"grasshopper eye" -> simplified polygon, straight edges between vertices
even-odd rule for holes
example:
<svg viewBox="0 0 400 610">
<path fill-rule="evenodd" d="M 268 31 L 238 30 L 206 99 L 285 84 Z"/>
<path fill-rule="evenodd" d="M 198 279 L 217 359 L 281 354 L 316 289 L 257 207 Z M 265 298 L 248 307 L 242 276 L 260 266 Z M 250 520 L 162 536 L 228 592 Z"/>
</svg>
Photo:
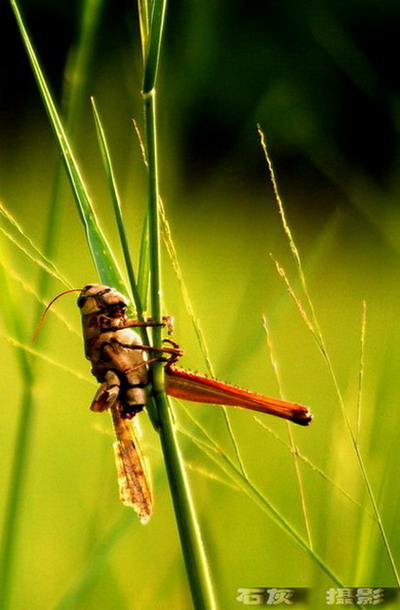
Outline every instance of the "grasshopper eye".
<svg viewBox="0 0 400 610">
<path fill-rule="evenodd" d="M 126 308 L 126 303 L 122 301 L 119 301 L 119 302 L 104 306 L 102 310 L 103 313 L 107 316 L 111 318 L 120 318 L 121 316 L 125 316 Z"/>
<path fill-rule="evenodd" d="M 78 297 L 77 304 L 80 309 L 82 309 L 87 299 L 87 297 L 86 295 L 82 295 Z"/>
</svg>

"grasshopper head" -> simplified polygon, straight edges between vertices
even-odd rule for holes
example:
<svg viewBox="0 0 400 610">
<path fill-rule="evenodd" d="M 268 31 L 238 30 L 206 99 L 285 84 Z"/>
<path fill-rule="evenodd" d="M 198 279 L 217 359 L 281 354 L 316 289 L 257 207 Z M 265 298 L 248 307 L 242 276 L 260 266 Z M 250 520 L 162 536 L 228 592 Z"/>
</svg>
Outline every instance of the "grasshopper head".
<svg viewBox="0 0 400 610">
<path fill-rule="evenodd" d="M 77 304 L 81 311 L 82 316 L 97 314 L 104 314 L 108 317 L 115 318 L 125 314 L 125 311 L 129 300 L 115 289 L 105 285 L 95 284 L 89 284 L 82 289 L 78 298 Z"/>
<path fill-rule="evenodd" d="M 81 289 L 76 288 L 64 290 L 53 298 L 46 307 L 40 319 L 34 334 L 32 341 L 35 341 L 40 331 L 49 310 L 53 303 L 66 294 L 73 292 L 81 292 L 77 304 L 81 311 L 82 318 L 86 320 L 83 326 L 92 325 L 96 318 L 99 320 L 101 315 L 103 319 L 108 320 L 110 325 L 118 324 L 123 325 L 126 318 L 126 309 L 129 302 L 127 298 L 120 293 L 115 289 L 105 285 L 95 284 L 90 284 Z"/>
</svg>

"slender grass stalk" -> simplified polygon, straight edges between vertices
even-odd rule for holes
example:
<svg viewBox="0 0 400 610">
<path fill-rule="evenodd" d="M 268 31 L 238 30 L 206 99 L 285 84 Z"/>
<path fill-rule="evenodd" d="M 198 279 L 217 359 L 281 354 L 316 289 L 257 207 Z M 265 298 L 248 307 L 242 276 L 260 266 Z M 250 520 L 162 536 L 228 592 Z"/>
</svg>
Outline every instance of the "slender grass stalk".
<svg viewBox="0 0 400 610">
<path fill-rule="evenodd" d="M 339 586 L 343 586 L 343 583 L 319 554 L 313 549 L 308 540 L 304 539 L 285 517 L 269 500 L 257 487 L 248 476 L 244 476 L 240 470 L 226 454 L 220 450 L 219 446 L 201 424 L 193 418 L 189 411 L 185 409 L 186 415 L 202 433 L 206 439 L 206 442 L 181 428 L 180 431 L 190 438 L 197 446 L 217 464 L 240 490 L 244 493 L 262 510 L 267 513 L 280 529 L 284 531 L 310 558 L 315 563 Z"/>
<path fill-rule="evenodd" d="M 301 453 L 297 446 L 295 447 L 296 457 L 307 465 L 311 470 L 319 475 L 348 500 L 372 519 L 376 519 L 370 510 L 363 505 L 354 498 L 324 471 L 307 457 Z M 293 452 L 293 450 L 290 444 L 282 438 L 273 430 L 257 417 L 254 417 L 255 421 L 274 438 L 288 450 Z"/>
<path fill-rule="evenodd" d="M 300 498 L 305 527 L 310 548 L 314 547 L 313 546 L 311 528 L 307 507 L 304 488 L 299 465 L 298 452 L 295 444 L 293 432 L 290 423 L 286 421 L 288 435 L 290 444 L 290 448 L 293 458 L 293 462 Z M 275 356 L 268 323 L 266 316 L 264 314 L 263 319 L 263 324 L 266 334 L 271 363 L 278 385 L 280 398 L 284 400 L 284 395 L 283 388 Z"/>
<path fill-rule="evenodd" d="M 198 610 L 212 610 L 216 605 L 207 558 L 189 486 L 177 440 L 175 428 L 169 403 L 165 394 L 163 364 L 155 361 L 152 366 L 152 383 L 153 395 L 157 406 L 160 424 L 160 437 L 182 549 L 194 606 Z M 166 4 L 164 0 L 157 1 L 153 3 L 151 12 L 141 14 L 141 23 L 149 22 L 149 28 L 142 26 L 142 31 L 148 29 L 149 34 L 142 39 L 142 47 L 144 51 L 144 73 L 142 94 L 143 98 L 148 170 L 148 207 L 151 279 L 150 283 L 151 313 L 155 321 L 161 322 L 161 291 L 159 199 L 156 107 L 156 91 L 155 86 L 157 74 Z M 153 347 L 161 348 L 161 327 L 155 327 L 153 334 Z M 139 2 L 139 12 L 144 6 Z"/>
<path fill-rule="evenodd" d="M 72 286 L 66 277 L 58 270 L 54 264 L 33 242 L 15 219 L 2 203 L 0 203 L 0 213 L 11 228 L 13 233 L 1 227 L 0 230 L 6 238 L 22 252 L 28 258 L 37 265 L 50 276 L 58 281 L 68 288 L 72 287 Z"/>
<path fill-rule="evenodd" d="M 162 317 L 161 308 L 161 274 L 160 251 L 160 227 L 158 205 L 159 194 L 158 179 L 157 129 L 156 120 L 156 91 L 153 89 L 147 92 L 143 91 L 143 98 L 146 129 L 147 156 L 148 162 L 148 211 L 149 233 L 150 291 L 151 314 L 155 322 L 161 322 Z M 160 392 L 164 392 L 163 366 L 160 361 L 155 363 L 152 368 L 153 376 L 153 390 L 155 397 Z M 153 330 L 153 346 L 159 350 L 162 345 L 162 326 L 156 326 Z"/>
<path fill-rule="evenodd" d="M 157 397 L 157 404 L 161 426 L 160 433 L 161 442 L 175 514 L 189 583 L 195 610 L 212 610 L 217 608 L 209 567 L 200 529 L 195 510 L 176 434 L 175 424 L 172 417 L 170 406 L 165 394 L 160 393 Z"/>
<path fill-rule="evenodd" d="M 365 301 L 363 301 L 362 308 L 361 332 L 360 339 L 360 360 L 358 380 L 357 406 L 356 411 L 356 435 L 357 443 L 360 435 L 361 421 L 361 416 L 362 396 L 364 373 L 364 362 L 365 340 L 367 306 Z"/>
<path fill-rule="evenodd" d="M 153 395 L 157 406 L 160 425 L 160 437 L 182 548 L 194 606 L 198 610 L 210 610 L 216 607 L 207 559 L 195 510 L 177 439 L 169 403 L 164 390 L 163 367 L 162 362 L 154 362 L 152 368 L 152 381 Z M 161 321 L 160 284 L 160 240 L 159 233 L 157 147 L 155 100 L 155 90 L 143 94 L 145 111 L 147 152 L 149 171 L 149 219 L 151 286 L 151 308 L 152 316 L 155 321 Z M 153 332 L 153 347 L 161 347 L 161 327 L 156 327 Z"/>
<path fill-rule="evenodd" d="M 162 200 L 160 198 L 159 202 L 162 236 L 170 258 L 186 309 L 192 324 L 207 370 L 211 377 L 215 377 L 214 368 L 212 364 L 207 345 L 200 323 L 195 314 L 189 295 L 183 276 L 175 247 L 173 242 L 169 225 L 165 212 Z M 238 463 L 243 474 L 246 474 L 244 464 L 236 438 L 229 417 L 227 408 L 222 405 L 222 411 L 227 429 Z"/>
<path fill-rule="evenodd" d="M 384 548 L 390 564 L 397 586 L 400 587 L 400 576 L 379 509 L 359 445 L 357 434 L 353 430 L 345 408 L 344 400 L 339 385 L 319 324 L 303 270 L 302 264 L 299 252 L 286 219 L 285 212 L 278 188 L 272 164 L 270 159 L 262 130 L 258 125 L 258 131 L 261 145 L 268 167 L 279 212 L 281 217 L 282 223 L 298 272 L 305 299 L 310 312 L 310 318 L 304 309 L 300 300 L 296 295 L 283 269 L 277 264 L 278 272 L 284 280 L 289 292 L 294 300 L 301 315 L 316 342 L 328 369 L 338 401 L 341 413 L 355 453 L 358 465 L 378 527 Z"/>
<path fill-rule="evenodd" d="M 142 227 L 142 233 L 140 247 L 138 269 L 138 292 L 141 299 L 144 310 L 147 310 L 150 284 L 150 254 L 149 227 L 148 214 L 147 212 Z M 140 130 L 136 121 L 133 119 L 133 124 L 138 141 L 144 164 L 148 171 L 148 165 L 145 147 Z"/>
<path fill-rule="evenodd" d="M 356 457 L 361 474 L 378 528 L 397 586 L 400 587 L 400 575 L 398 571 L 396 563 L 379 509 L 375 496 L 358 442 L 357 437 L 351 426 L 345 407 L 343 398 L 331 360 L 322 335 L 319 330 L 309 319 L 300 301 L 296 295 L 290 283 L 284 270 L 278 264 L 277 268 L 279 273 L 284 280 L 289 291 L 301 315 L 312 334 L 322 354 L 331 377 L 340 408 Z"/>
</svg>

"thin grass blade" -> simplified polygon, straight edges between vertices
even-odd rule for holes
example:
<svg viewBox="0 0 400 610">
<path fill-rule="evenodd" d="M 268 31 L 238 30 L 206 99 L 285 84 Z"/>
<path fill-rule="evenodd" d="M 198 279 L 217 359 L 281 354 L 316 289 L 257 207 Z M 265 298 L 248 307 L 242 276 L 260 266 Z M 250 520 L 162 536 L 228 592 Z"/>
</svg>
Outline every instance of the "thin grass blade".
<svg viewBox="0 0 400 610">
<path fill-rule="evenodd" d="M 143 321 L 143 308 L 132 263 L 127 235 L 125 229 L 120 200 L 112 164 L 110 153 L 100 115 L 93 97 L 91 99 L 92 107 L 96 128 L 99 146 L 108 183 L 112 204 L 124 257 L 126 267 L 138 318 Z"/>
<path fill-rule="evenodd" d="M 115 287 L 123 292 L 125 288 L 121 273 L 97 219 L 89 198 L 88 193 L 67 137 L 58 111 L 48 86 L 19 9 L 15 0 L 9 0 L 15 16 L 32 68 L 37 83 L 57 141 L 61 151 L 80 216 L 85 228 L 86 236 L 92 257 L 102 282 Z"/>
<path fill-rule="evenodd" d="M 163 28 L 166 8 L 166 0 L 154 0 L 150 21 L 150 27 L 144 65 L 143 92 L 145 94 L 153 90 L 156 81 L 159 63 L 161 45 Z"/>
<path fill-rule="evenodd" d="M 148 44 L 149 35 L 150 27 L 150 19 L 152 0 L 138 0 L 138 9 L 140 32 L 140 37 L 142 49 L 142 54 L 143 64 L 146 60 L 146 55 Z"/>
</svg>

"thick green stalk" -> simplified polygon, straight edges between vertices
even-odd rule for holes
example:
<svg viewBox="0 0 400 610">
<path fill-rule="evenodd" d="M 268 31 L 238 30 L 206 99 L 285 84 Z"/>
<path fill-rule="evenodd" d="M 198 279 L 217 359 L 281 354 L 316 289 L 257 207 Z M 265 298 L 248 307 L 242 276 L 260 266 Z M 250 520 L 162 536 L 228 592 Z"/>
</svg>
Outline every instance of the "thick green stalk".
<svg viewBox="0 0 400 610">
<path fill-rule="evenodd" d="M 199 525 L 197 519 L 183 462 L 176 436 L 176 431 L 170 406 L 165 393 L 158 395 L 157 402 L 161 427 L 160 436 L 171 493 L 184 559 L 187 574 L 191 591 L 194 608 L 198 610 L 212 610 L 217 607 L 209 568 Z"/>
<path fill-rule="evenodd" d="M 160 436 L 183 554 L 194 606 L 198 610 L 211 610 L 216 607 L 207 559 L 184 467 L 183 461 L 176 438 L 175 428 L 170 408 L 164 389 L 163 366 L 161 362 L 154 362 L 152 369 L 153 394 L 158 410 Z M 147 149 L 149 172 L 149 216 L 150 238 L 151 296 L 152 317 L 157 321 L 161 321 L 160 258 L 159 215 L 158 206 L 159 197 L 158 180 L 156 116 L 156 93 L 154 89 L 143 94 L 146 128 Z M 153 333 L 153 346 L 159 348 L 162 340 L 161 327 L 155 327 Z"/>
<path fill-rule="evenodd" d="M 156 119 L 156 93 L 154 89 L 152 91 L 143 94 L 146 129 L 147 152 L 148 164 L 149 168 L 148 175 L 148 196 L 149 200 L 148 204 L 150 251 L 150 260 L 151 276 L 150 280 L 151 310 L 154 320 L 160 322 L 161 317 L 160 264 L 160 252 L 158 198 L 158 173 Z M 162 339 L 161 326 L 153 328 L 153 343 L 154 347 L 160 348 Z"/>
</svg>

